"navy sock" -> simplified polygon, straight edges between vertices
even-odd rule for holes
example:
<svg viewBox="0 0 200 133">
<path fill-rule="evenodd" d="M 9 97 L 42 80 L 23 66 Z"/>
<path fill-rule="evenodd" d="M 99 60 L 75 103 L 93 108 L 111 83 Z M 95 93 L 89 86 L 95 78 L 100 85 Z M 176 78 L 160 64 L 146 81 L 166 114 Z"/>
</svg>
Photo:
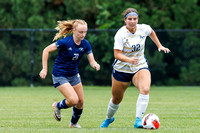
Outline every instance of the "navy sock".
<svg viewBox="0 0 200 133">
<path fill-rule="evenodd" d="M 57 103 L 57 107 L 60 109 L 64 109 L 69 108 L 66 104 L 65 101 L 67 100 L 65 99 Z"/>
<path fill-rule="evenodd" d="M 78 109 L 74 107 L 73 106 L 72 118 L 71 119 L 71 123 L 76 124 L 78 121 L 82 113 L 83 109 Z"/>
</svg>

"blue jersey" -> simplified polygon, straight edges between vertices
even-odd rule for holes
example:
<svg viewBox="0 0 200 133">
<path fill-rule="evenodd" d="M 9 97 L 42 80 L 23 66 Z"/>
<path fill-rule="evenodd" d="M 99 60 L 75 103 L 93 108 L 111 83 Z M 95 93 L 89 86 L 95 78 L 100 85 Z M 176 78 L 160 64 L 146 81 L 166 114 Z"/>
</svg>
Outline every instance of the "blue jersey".
<svg viewBox="0 0 200 133">
<path fill-rule="evenodd" d="M 77 74 L 78 72 L 78 66 L 81 58 L 84 54 L 84 53 L 88 54 L 92 53 L 92 49 L 90 43 L 85 39 L 82 40 L 80 45 L 75 44 L 74 40 L 72 35 L 57 41 L 56 44 L 56 45 L 58 49 L 58 55 L 55 61 L 53 69 L 52 74 L 57 77 L 62 76 L 73 76 Z"/>
</svg>

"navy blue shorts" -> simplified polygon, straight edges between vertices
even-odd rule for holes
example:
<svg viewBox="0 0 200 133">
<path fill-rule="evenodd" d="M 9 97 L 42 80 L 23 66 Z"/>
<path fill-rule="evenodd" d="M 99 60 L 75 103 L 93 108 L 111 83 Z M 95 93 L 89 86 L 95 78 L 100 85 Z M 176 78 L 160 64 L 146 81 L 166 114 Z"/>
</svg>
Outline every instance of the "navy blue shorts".
<svg viewBox="0 0 200 133">
<path fill-rule="evenodd" d="M 140 69 L 135 73 L 130 74 L 132 73 L 126 73 L 117 71 L 113 69 L 112 74 L 114 78 L 118 81 L 125 82 L 131 82 L 133 78 L 133 77 L 136 73 L 142 69 L 148 69 L 149 71 L 149 68 L 142 68 Z"/>
<path fill-rule="evenodd" d="M 81 81 L 81 79 L 79 73 L 71 77 L 57 77 L 52 74 L 53 83 L 55 88 L 65 83 L 70 83 L 72 87 L 73 86 L 74 86 L 80 83 Z"/>
</svg>

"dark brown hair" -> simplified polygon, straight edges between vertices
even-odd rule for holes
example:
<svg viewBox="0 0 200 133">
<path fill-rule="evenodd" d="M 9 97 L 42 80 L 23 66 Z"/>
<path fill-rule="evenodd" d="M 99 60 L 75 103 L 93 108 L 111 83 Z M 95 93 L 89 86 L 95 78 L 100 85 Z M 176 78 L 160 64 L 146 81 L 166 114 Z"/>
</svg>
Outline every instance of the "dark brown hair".
<svg viewBox="0 0 200 133">
<path fill-rule="evenodd" d="M 125 18 L 125 17 L 128 13 L 133 12 L 137 13 L 139 15 L 137 10 L 134 8 L 128 8 L 122 13 L 124 14 L 122 14 L 124 18 Z"/>
</svg>

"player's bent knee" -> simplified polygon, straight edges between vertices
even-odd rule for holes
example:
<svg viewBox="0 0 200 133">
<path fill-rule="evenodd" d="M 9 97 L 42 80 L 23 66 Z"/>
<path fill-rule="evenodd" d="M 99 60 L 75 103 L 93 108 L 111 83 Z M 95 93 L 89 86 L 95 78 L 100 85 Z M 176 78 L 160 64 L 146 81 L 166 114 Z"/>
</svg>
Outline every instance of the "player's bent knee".
<svg viewBox="0 0 200 133">
<path fill-rule="evenodd" d="M 147 95 L 149 94 L 150 88 L 148 87 L 144 87 L 141 92 L 142 94 Z"/>
<path fill-rule="evenodd" d="M 113 103 L 115 104 L 119 104 L 120 103 L 122 99 L 120 98 L 113 98 Z"/>
<path fill-rule="evenodd" d="M 76 105 L 76 103 L 77 105 L 79 101 L 78 97 L 71 97 L 67 99 L 68 104 L 72 106 Z"/>
<path fill-rule="evenodd" d="M 77 108 L 82 109 L 84 104 L 85 103 L 81 100 L 82 101 L 79 100 L 78 104 L 76 106 Z"/>
<path fill-rule="evenodd" d="M 81 101 L 80 99 L 77 105 L 81 108 L 82 107 L 83 107 L 84 102 L 83 98 Z"/>
</svg>

